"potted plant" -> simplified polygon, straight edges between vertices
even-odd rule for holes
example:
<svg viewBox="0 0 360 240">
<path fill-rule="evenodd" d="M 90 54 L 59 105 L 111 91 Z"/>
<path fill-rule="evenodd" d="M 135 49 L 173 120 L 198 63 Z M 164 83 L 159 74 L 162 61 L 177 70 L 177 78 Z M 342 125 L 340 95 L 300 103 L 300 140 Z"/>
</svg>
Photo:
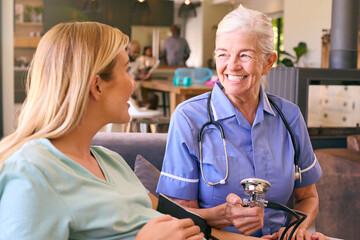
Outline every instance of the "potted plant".
<svg viewBox="0 0 360 240">
<path fill-rule="evenodd" d="M 43 7 L 41 6 L 36 6 L 38 7 L 34 7 L 35 17 L 35 22 L 42 22 L 42 17 Z"/>
<path fill-rule="evenodd" d="M 285 57 L 280 61 L 284 66 L 291 67 L 297 66 L 298 63 L 302 56 L 307 53 L 308 50 L 305 42 L 299 42 L 297 46 L 293 48 L 295 55 L 293 55 L 285 51 L 280 51 L 279 54 L 288 56 L 289 57 Z"/>
<path fill-rule="evenodd" d="M 31 19 L 33 7 L 29 5 L 26 5 L 25 8 L 23 15 L 24 13 L 24 21 L 27 22 L 31 22 Z"/>
</svg>

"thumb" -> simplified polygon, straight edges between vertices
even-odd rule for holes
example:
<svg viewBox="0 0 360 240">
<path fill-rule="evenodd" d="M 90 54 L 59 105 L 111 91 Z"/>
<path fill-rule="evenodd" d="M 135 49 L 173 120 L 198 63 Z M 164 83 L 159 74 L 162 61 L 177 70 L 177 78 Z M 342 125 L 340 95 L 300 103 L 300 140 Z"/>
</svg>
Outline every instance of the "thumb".
<svg viewBox="0 0 360 240">
<path fill-rule="evenodd" d="M 226 202 L 234 205 L 237 204 L 242 204 L 242 202 L 241 198 L 237 195 L 233 193 L 231 193 L 227 196 L 226 201 Z"/>
</svg>

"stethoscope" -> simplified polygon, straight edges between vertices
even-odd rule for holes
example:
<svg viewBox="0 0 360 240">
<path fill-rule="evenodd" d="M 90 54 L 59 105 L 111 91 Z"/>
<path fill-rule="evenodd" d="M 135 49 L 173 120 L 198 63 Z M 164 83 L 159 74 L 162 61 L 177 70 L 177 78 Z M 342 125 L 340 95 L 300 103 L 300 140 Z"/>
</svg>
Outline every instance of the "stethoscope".
<svg viewBox="0 0 360 240">
<path fill-rule="evenodd" d="M 227 153 L 226 146 L 225 136 L 223 128 L 219 122 L 214 121 L 211 115 L 210 110 L 210 104 L 214 108 L 211 101 L 211 91 L 207 99 L 207 109 L 208 121 L 204 124 L 202 126 L 199 132 L 198 137 L 199 148 L 200 168 L 201 174 L 204 181 L 208 186 L 212 186 L 221 184 L 225 184 L 229 174 L 229 168 L 228 157 Z M 207 181 L 204 175 L 203 167 L 202 150 L 202 140 L 204 132 L 204 128 L 210 125 L 213 125 L 220 131 L 221 137 L 223 141 L 223 145 L 225 154 L 226 164 L 226 172 L 225 177 L 218 182 L 213 182 Z M 294 150 L 294 155 L 295 175 L 295 180 L 301 180 L 301 170 L 298 165 L 298 161 L 294 135 L 287 121 L 282 112 L 276 104 L 268 97 L 269 102 L 273 105 L 279 114 L 286 127 L 288 132 L 289 132 Z"/>
</svg>

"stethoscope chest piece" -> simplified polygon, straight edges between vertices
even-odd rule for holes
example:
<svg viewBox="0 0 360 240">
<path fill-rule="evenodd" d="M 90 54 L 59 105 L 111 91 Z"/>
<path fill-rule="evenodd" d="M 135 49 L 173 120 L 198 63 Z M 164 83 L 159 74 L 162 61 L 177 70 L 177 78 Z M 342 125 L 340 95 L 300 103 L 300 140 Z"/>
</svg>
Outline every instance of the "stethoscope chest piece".
<svg viewBox="0 0 360 240">
<path fill-rule="evenodd" d="M 262 199 L 258 199 L 258 197 L 260 197 L 265 196 L 267 191 L 270 189 L 271 185 L 268 181 L 262 179 L 256 178 L 246 178 L 241 181 L 241 185 L 242 185 L 244 189 L 244 193 L 247 195 L 250 195 L 250 200 L 248 201 L 247 199 L 243 199 L 243 206 L 248 206 L 252 207 L 257 206 L 265 206 L 264 202 Z"/>
</svg>

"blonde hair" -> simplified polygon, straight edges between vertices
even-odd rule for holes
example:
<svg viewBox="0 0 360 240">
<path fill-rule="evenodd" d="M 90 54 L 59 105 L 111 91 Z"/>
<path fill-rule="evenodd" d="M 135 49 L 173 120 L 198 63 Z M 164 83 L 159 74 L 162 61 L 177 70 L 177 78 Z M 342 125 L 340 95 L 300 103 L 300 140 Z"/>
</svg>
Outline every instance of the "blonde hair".
<svg viewBox="0 0 360 240">
<path fill-rule="evenodd" d="M 31 63 L 27 79 L 27 97 L 24 103 L 15 132 L 2 140 L 0 144 L 0 164 L 25 143 L 31 140 L 41 138 L 53 139 L 64 135 L 76 127 L 83 118 L 88 102 L 90 83 L 94 75 L 99 74 L 103 79 L 109 80 L 115 62 L 115 58 L 126 46 L 129 38 L 119 30 L 104 24 L 93 22 L 71 22 L 58 24 L 48 31 L 42 38 Z"/>
<path fill-rule="evenodd" d="M 236 31 L 248 31 L 255 34 L 257 36 L 259 49 L 263 52 L 265 58 L 268 58 L 274 49 L 274 36 L 272 23 L 270 18 L 269 18 L 264 14 L 260 12 L 254 10 L 248 9 L 240 5 L 240 6 L 225 16 L 218 25 L 216 36 L 217 37 L 223 33 L 226 33 Z"/>
</svg>

